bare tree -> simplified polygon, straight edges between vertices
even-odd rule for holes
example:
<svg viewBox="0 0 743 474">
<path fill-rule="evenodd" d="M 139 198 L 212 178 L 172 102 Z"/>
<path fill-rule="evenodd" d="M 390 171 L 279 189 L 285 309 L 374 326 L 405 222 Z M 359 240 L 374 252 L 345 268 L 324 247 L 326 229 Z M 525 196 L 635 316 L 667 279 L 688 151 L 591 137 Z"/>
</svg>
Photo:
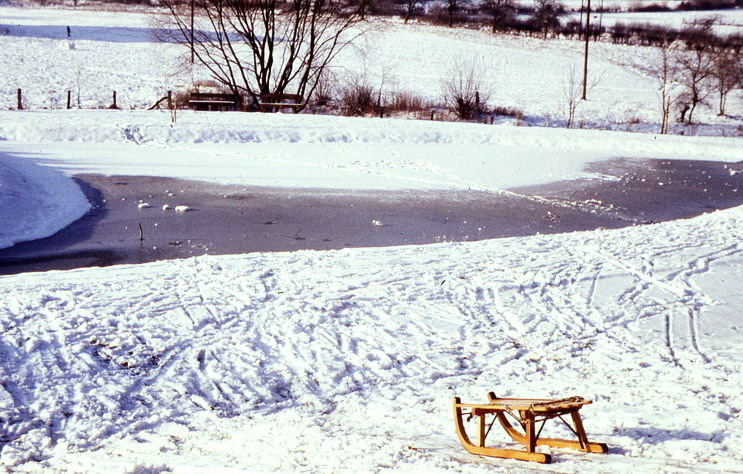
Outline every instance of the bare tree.
<svg viewBox="0 0 743 474">
<path fill-rule="evenodd" d="M 577 106 L 580 101 L 582 89 L 581 83 L 578 77 L 575 64 L 571 64 L 571 65 L 565 76 L 563 84 L 563 101 L 564 113 L 567 119 L 567 128 L 571 128 L 574 122 L 575 113 Z"/>
<path fill-rule="evenodd" d="M 686 49 L 676 49 L 674 58 L 678 72 L 679 81 L 685 89 L 682 99 L 684 102 L 679 120 L 684 121 L 684 115 L 688 112 L 687 123 L 692 123 L 694 111 L 698 105 L 705 102 L 711 91 L 710 83 L 714 69 L 713 51 L 714 43 L 714 36 L 711 31 L 713 20 L 684 30 L 684 41 L 686 45 Z"/>
<path fill-rule="evenodd" d="M 358 14 L 360 15 L 361 19 L 365 19 L 367 15 L 372 12 L 373 5 L 373 0 L 351 0 L 348 5 L 354 6 L 357 10 Z"/>
<path fill-rule="evenodd" d="M 332 3 L 328 0 L 193 0 L 193 8 L 180 0 L 160 0 L 168 10 L 160 34 L 164 39 L 184 45 L 216 81 L 224 85 L 241 98 L 246 96 L 255 103 L 258 95 L 265 93 L 292 93 L 303 96 L 306 105 L 312 94 L 323 72 L 337 55 L 358 33 L 354 28 L 362 19 L 357 11 L 344 9 L 340 2 Z"/>
<path fill-rule="evenodd" d="M 713 60 L 709 50 L 705 48 L 696 48 L 689 50 L 680 50 L 676 51 L 675 59 L 678 69 L 678 73 L 679 81 L 685 89 L 685 93 L 682 98 L 685 102 L 680 119 L 683 121 L 685 113 L 688 112 L 687 123 L 692 123 L 693 118 L 693 114 L 698 105 L 705 102 L 711 91 L 710 82 L 713 70 Z"/>
<path fill-rule="evenodd" d="M 486 69 L 480 60 L 465 61 L 460 59 L 454 62 L 445 81 L 442 86 L 442 93 L 445 103 L 462 119 L 468 120 L 485 111 L 487 103 L 492 93 L 492 86 L 487 79 Z"/>
<path fill-rule="evenodd" d="M 571 63 L 570 67 L 566 70 L 563 82 L 562 111 L 567 120 L 567 128 L 571 128 L 574 124 L 575 120 L 575 113 L 579 104 L 586 101 L 582 99 L 582 95 L 584 88 L 583 81 L 579 78 L 579 74 L 575 63 Z M 596 74 L 592 80 L 587 84 L 587 90 L 591 91 L 601 83 L 605 76 L 607 70 L 603 70 Z"/>
<path fill-rule="evenodd" d="M 423 0 L 403 0 L 400 2 L 404 5 L 405 11 L 405 17 L 404 22 L 407 24 L 414 14 L 415 14 L 417 7 L 423 3 Z"/>
<path fill-rule="evenodd" d="M 513 0 L 484 0 L 481 4 L 482 11 L 489 17 L 492 30 L 493 33 L 505 30 L 513 19 L 516 11 L 516 7 Z"/>
<path fill-rule="evenodd" d="M 678 85 L 676 78 L 677 73 L 671 52 L 674 44 L 667 42 L 663 42 L 660 47 L 658 61 L 653 69 L 659 84 L 659 94 L 661 102 L 661 108 L 662 118 L 660 132 L 662 134 L 668 133 L 671 107 L 679 98 Z"/>
<path fill-rule="evenodd" d="M 463 0 L 445 0 L 446 9 L 447 13 L 448 21 L 448 25 L 450 28 L 453 27 L 454 23 L 455 14 L 460 10 Z"/>
<path fill-rule="evenodd" d="M 739 87 L 743 86 L 743 64 L 740 49 L 717 47 L 713 53 L 713 64 L 712 75 L 716 89 L 719 95 L 718 114 L 725 115 L 727 96 L 730 91 Z"/>
<path fill-rule="evenodd" d="M 565 9 L 562 4 L 555 0 L 535 0 L 535 11 L 533 15 L 533 20 L 543 33 L 543 37 L 546 38 L 548 31 L 556 29 L 560 24 L 559 17 L 565 13 Z"/>
<path fill-rule="evenodd" d="M 370 15 L 389 12 L 391 9 L 392 0 L 345 0 L 346 10 L 354 11 L 359 15 L 361 19 L 365 19 Z M 325 0 L 329 2 L 333 0 Z"/>
</svg>

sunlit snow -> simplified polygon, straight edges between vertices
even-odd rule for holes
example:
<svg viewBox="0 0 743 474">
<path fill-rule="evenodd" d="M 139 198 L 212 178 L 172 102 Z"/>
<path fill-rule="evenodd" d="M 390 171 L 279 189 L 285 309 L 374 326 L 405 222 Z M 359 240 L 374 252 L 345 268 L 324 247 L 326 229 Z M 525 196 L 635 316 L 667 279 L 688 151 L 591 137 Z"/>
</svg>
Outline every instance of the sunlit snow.
<svg viewBox="0 0 743 474">
<path fill-rule="evenodd" d="M 619 229 L 420 246 L 211 256 L 132 265 L 0 276 L 0 467 L 19 472 L 294 472 L 527 472 L 734 472 L 743 464 L 743 345 L 743 248 L 743 206 L 683 220 Z M 0 248 L 54 233 L 87 212 L 87 201 L 71 177 L 82 172 L 174 177 L 246 185 L 340 189 L 474 189 L 499 193 L 512 187 L 588 176 L 585 164 L 617 157 L 742 161 L 741 138 L 670 136 L 609 131 L 300 115 L 180 112 L 174 124 L 170 113 L 138 110 L 60 110 L 62 93 L 79 82 L 102 96 L 84 95 L 83 103 L 100 107 L 114 88 L 139 109 L 162 94 L 172 79 L 163 71 L 178 55 L 144 38 L 148 27 L 141 15 L 20 8 L 0 7 L 0 23 L 10 25 L 0 57 L 7 70 L 0 79 L 2 101 L 8 101 L 21 79 L 35 111 L 0 111 Z M 582 396 L 595 402 L 581 410 L 590 439 L 610 445 L 607 456 L 540 447 L 554 456 L 547 466 L 467 455 L 456 440 L 450 407 L 451 396 L 482 402 L 491 389 L 501 396 L 532 397 Z M 653 117 L 651 80 L 607 60 L 605 67 L 618 73 L 585 109 L 587 119 L 624 120 L 626 114 Z M 429 44 L 456 53 L 476 41 L 478 52 L 505 54 L 522 46 L 473 32 L 450 33 L 430 27 L 397 25 L 377 39 L 389 50 L 402 39 L 413 41 L 408 54 L 421 55 Z M 499 63 L 513 71 L 543 63 L 545 75 L 558 79 L 575 54 L 542 53 L 528 40 L 524 62 Z M 537 114 L 557 113 L 559 84 L 524 81 L 523 97 L 538 91 L 526 104 Z M 515 80 L 498 92 L 503 101 L 519 99 Z M 199 207 L 170 195 L 169 212 Z M 419 81 L 434 96 L 439 80 L 435 74 Z M 401 77 L 421 66 L 401 56 Z M 76 39 L 71 50 L 63 28 L 70 23 Z M 374 218 L 368 227 L 383 227 L 386 221 Z M 130 206 L 146 207 L 147 195 Z M 554 435 L 571 435 L 555 425 Z"/>
</svg>

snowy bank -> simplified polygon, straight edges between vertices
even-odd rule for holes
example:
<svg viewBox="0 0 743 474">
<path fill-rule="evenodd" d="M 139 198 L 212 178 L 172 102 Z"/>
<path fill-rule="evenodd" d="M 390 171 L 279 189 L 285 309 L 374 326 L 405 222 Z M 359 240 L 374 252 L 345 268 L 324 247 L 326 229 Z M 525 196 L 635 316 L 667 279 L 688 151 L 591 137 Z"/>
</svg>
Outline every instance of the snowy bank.
<svg viewBox="0 0 743 474">
<path fill-rule="evenodd" d="M 672 472 L 735 471 L 741 466 L 743 392 L 740 313 L 743 297 L 739 283 L 743 277 L 743 208 L 735 208 L 688 220 L 614 230 L 416 247 L 207 257 L 140 265 L 1 277 L 0 338 L 0 460 L 9 470 L 77 470 L 107 472 L 155 467 L 191 472 L 261 471 L 374 472 L 381 470 L 483 472 L 547 469 L 551 472 Z M 450 410 L 450 396 L 481 402 L 489 389 L 501 396 L 582 396 L 596 401 L 582 411 L 590 438 L 610 444 L 610 455 L 596 455 L 539 447 L 553 455 L 554 464 L 542 466 L 511 460 L 485 461 L 465 453 L 456 441 Z M 555 435 L 569 434 L 554 424 Z"/>
<path fill-rule="evenodd" d="M 43 238 L 51 235 L 83 216 L 91 206 L 76 183 L 57 170 L 36 164 L 32 158 L 3 153 L 0 146 L 0 223 L 0 248 L 10 247 L 18 242 Z"/>
<path fill-rule="evenodd" d="M 424 121 L 251 113 L 180 113 L 174 125 L 167 112 L 121 111 L 56 111 L 16 112 L 0 111 L 0 137 L 5 138 L 3 149 L 21 153 L 42 152 L 46 164 L 59 167 L 69 174 L 82 173 L 145 175 L 204 180 L 220 183 L 283 187 L 350 189 L 473 189 L 491 191 L 590 176 L 584 169 L 586 163 L 617 158 L 642 158 L 735 161 L 743 160 L 743 138 L 667 136 L 593 130 L 574 130 Z"/>
</svg>

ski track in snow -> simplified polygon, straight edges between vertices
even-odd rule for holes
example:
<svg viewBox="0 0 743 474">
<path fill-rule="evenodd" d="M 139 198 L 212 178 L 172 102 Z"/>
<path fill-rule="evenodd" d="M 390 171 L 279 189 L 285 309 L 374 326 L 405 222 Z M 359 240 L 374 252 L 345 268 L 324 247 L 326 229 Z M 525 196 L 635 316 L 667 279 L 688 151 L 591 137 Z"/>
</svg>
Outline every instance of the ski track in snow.
<svg viewBox="0 0 743 474">
<path fill-rule="evenodd" d="M 226 468 L 268 470 L 373 471 L 401 465 L 412 469 L 492 471 L 493 463 L 466 456 L 455 441 L 449 408 L 451 395 L 481 401 L 489 389 L 501 396 L 583 396 L 596 402 L 583 411 L 590 437 L 609 443 L 612 453 L 604 457 L 551 449 L 558 462 L 548 467 L 555 471 L 632 469 L 663 470 L 735 470 L 741 461 L 741 360 L 725 355 L 724 340 L 706 339 L 699 332 L 711 311 L 734 316 L 738 310 L 710 296 L 698 278 L 710 272 L 733 278 L 743 256 L 740 245 L 743 211 L 739 208 L 689 220 L 617 230 L 430 246 L 198 258 L 134 266 L 0 277 L 5 304 L 0 307 L 0 434 L 0 460 L 12 468 L 52 468 L 81 466 L 96 453 L 128 456 L 118 463 L 154 462 L 173 467 L 193 465 L 199 454 L 225 452 L 218 462 Z M 503 460 L 501 469 L 542 469 Z M 98 460 L 95 470 L 111 468 Z"/>
<path fill-rule="evenodd" d="M 202 257 L 151 264 L 0 277 L 0 467 L 13 471 L 156 472 L 164 467 L 188 472 L 265 471 L 357 472 L 402 471 L 699 472 L 739 471 L 743 461 L 741 305 L 743 206 L 687 220 L 614 230 L 416 247 Z M 473 189 L 512 194 L 507 188 L 580 177 L 587 162 L 620 157 L 741 161 L 740 138 L 648 136 L 617 132 L 383 120 L 267 114 L 200 114 L 179 111 L 176 124 L 168 112 L 80 110 L 33 110 L 28 112 L 0 111 L 0 133 L 6 160 L 31 159 L 72 173 L 93 172 L 168 176 L 255 185 L 381 189 Z M 64 90 L 76 90 L 78 107 L 106 107 L 114 89 L 124 109 L 146 107 L 181 80 L 162 73 L 172 69 L 180 51 L 169 47 L 152 48 L 144 15 L 1 7 L 10 19 L 0 62 L 13 65 L 0 81 L 6 91 L 0 107 L 14 108 L 15 90 L 22 83 L 27 108 L 64 109 Z M 579 43 L 494 37 L 484 32 L 387 24 L 374 34 L 367 62 L 348 51 L 344 63 L 368 71 L 371 85 L 391 72 L 390 88 L 413 82 L 422 96 L 437 97 L 452 56 L 482 56 L 496 76 L 495 104 L 523 109 L 533 119 L 559 123 L 564 70 L 579 58 Z M 540 447 L 555 459 L 549 466 L 468 456 L 456 440 L 450 413 L 450 397 L 482 402 L 490 389 L 502 396 L 585 397 L 596 402 L 582 410 L 590 438 L 610 445 L 606 456 Z M 653 81 L 620 65 L 643 71 L 652 57 L 649 49 L 596 44 L 598 70 L 607 75 L 575 118 L 591 126 L 653 131 L 657 114 Z M 732 133 L 735 125 L 705 106 L 698 117 L 711 126 L 688 127 L 688 133 Z M 620 212 L 590 201 L 571 202 L 532 197 L 558 206 L 579 206 L 614 215 Z M 72 24 L 75 42 L 65 38 L 66 24 Z M 35 25 L 29 36 L 14 24 Z M 75 217 L 64 215 L 54 222 L 60 227 Z M 740 105 L 741 95 L 732 94 L 730 108 Z M 118 57 L 119 67 L 112 71 L 109 58 Z M 570 435 L 554 424 L 554 436 Z M 114 25 L 121 41 L 110 41 Z"/>
</svg>

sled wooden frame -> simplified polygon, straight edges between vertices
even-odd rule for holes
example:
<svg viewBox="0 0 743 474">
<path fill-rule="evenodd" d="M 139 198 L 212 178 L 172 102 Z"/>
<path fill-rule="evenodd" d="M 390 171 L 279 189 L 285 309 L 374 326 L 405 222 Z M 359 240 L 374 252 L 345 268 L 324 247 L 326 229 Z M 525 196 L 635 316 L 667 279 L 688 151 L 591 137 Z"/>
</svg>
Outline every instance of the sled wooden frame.
<svg viewBox="0 0 743 474">
<path fill-rule="evenodd" d="M 569 448 L 592 453 L 608 453 L 608 448 L 605 443 L 589 443 L 578 411 L 582 406 L 593 402 L 577 397 L 557 400 L 553 399 L 534 399 L 498 398 L 492 391 L 488 395 L 489 403 L 471 404 L 462 403 L 459 397 L 453 397 L 453 407 L 455 426 L 458 437 L 466 451 L 476 455 L 516 459 L 541 463 L 551 463 L 550 454 L 536 452 L 536 447 L 540 445 L 563 448 Z M 486 447 L 485 441 L 496 419 L 513 440 L 524 445 L 526 451 Z M 549 438 L 539 438 L 546 421 L 557 417 L 570 428 L 576 436 L 577 440 Z M 463 415 L 478 416 L 478 437 L 477 444 L 471 442 L 465 430 Z M 511 415 L 524 431 L 516 430 L 505 415 Z M 564 419 L 563 415 L 571 415 L 573 427 Z M 490 414 L 496 415 L 489 425 L 485 417 Z M 462 410 L 467 409 L 470 411 L 466 413 Z"/>
</svg>

